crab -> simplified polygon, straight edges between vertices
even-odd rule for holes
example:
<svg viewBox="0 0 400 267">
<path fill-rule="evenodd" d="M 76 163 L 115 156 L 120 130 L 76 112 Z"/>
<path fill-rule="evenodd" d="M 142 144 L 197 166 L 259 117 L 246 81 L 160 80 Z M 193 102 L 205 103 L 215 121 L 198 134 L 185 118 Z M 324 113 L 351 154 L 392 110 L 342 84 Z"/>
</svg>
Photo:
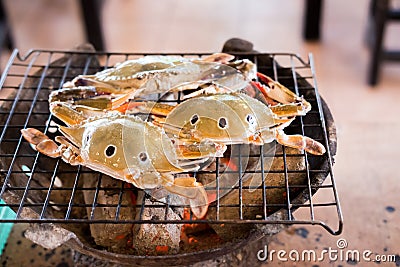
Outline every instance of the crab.
<svg viewBox="0 0 400 267">
<path fill-rule="evenodd" d="M 240 90 L 246 85 L 248 80 L 255 79 L 256 75 L 256 65 L 247 59 L 232 61 L 234 56 L 223 53 L 217 53 L 203 58 L 190 59 L 185 57 L 173 56 L 147 56 L 136 59 L 125 61 L 116 65 L 115 67 L 103 70 L 93 75 L 79 75 L 72 80 L 64 84 L 62 89 L 58 90 L 52 92 L 49 98 L 50 102 L 55 101 L 67 101 L 81 105 L 85 105 L 99 108 L 116 109 L 130 99 L 155 94 L 164 94 L 170 92 L 170 88 L 191 89 L 196 89 L 190 86 L 196 86 L 192 81 L 197 81 L 199 85 L 205 82 L 213 81 L 236 90 Z"/>
<path fill-rule="evenodd" d="M 52 107 L 51 112 L 65 122 L 68 126 L 59 126 L 59 130 L 63 135 L 55 138 L 59 145 L 43 133 L 33 128 L 22 129 L 21 132 L 24 138 L 35 147 L 37 151 L 54 158 L 60 157 L 64 161 L 72 165 L 82 165 L 110 176 L 132 184 L 138 188 L 151 190 L 161 187 L 172 193 L 182 196 L 188 201 L 194 215 L 199 218 L 205 217 L 208 206 L 208 198 L 204 187 L 194 178 L 187 175 L 175 178 L 175 174 L 187 173 L 199 170 L 200 164 L 206 162 L 210 157 L 221 156 L 226 148 L 206 141 L 202 142 L 175 142 L 168 137 L 162 129 L 133 115 L 127 115 L 112 113 L 108 113 L 100 117 L 92 117 L 88 118 L 71 108 L 66 102 Z"/>
<path fill-rule="evenodd" d="M 283 130 L 299 115 L 304 115 L 311 109 L 311 105 L 303 99 L 296 96 L 287 88 L 274 90 L 283 90 L 278 96 L 285 95 L 279 100 L 286 102 L 289 97 L 300 101 L 269 106 L 254 98 L 242 93 L 235 92 L 214 83 L 210 83 L 208 88 L 203 89 L 202 94 L 191 97 L 176 106 L 158 103 L 142 102 L 136 106 L 139 110 L 155 114 L 153 123 L 163 128 L 166 132 L 183 140 L 209 140 L 213 142 L 226 145 L 243 143 L 261 145 L 275 140 L 280 144 L 301 150 L 303 149 L 312 154 L 321 155 L 327 151 L 321 143 L 306 136 L 298 135 L 286 135 Z M 210 91 L 219 93 L 208 94 Z"/>
</svg>

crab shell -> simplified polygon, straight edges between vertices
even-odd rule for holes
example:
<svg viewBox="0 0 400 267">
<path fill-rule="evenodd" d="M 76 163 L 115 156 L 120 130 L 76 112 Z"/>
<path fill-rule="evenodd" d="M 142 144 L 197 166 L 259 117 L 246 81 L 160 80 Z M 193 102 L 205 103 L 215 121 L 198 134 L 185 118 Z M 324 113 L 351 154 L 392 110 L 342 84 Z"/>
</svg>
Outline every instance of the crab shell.
<svg viewBox="0 0 400 267">
<path fill-rule="evenodd" d="M 165 56 L 146 56 L 141 58 L 126 61 L 116 64 L 114 68 L 109 68 L 92 75 L 80 75 L 76 77 L 71 81 L 64 84 L 63 88 L 71 88 L 83 86 L 90 86 L 101 87 L 97 89 L 102 92 L 115 93 L 125 93 L 125 89 L 138 88 L 145 82 L 144 75 L 148 73 L 160 71 L 178 65 L 187 60 L 181 57 Z"/>
<path fill-rule="evenodd" d="M 138 59 L 125 61 L 112 68 L 101 71 L 93 75 L 79 75 L 70 82 L 65 83 L 63 88 L 69 88 L 93 86 L 98 92 L 116 94 L 130 94 L 130 98 L 139 95 L 146 95 L 162 93 L 167 93 L 170 89 L 186 83 L 197 81 L 216 81 L 221 84 L 239 90 L 245 86 L 250 78 L 246 76 L 249 72 L 245 67 L 233 65 L 235 67 L 217 62 L 204 61 L 200 59 L 195 60 L 182 57 L 164 56 L 148 56 Z M 186 88 L 190 90 L 196 88 Z M 243 64 L 247 66 L 251 64 Z"/>
<path fill-rule="evenodd" d="M 185 101 L 174 108 L 167 116 L 165 122 L 166 127 L 171 126 L 177 129 L 181 129 L 196 139 L 210 139 L 217 142 L 232 144 L 239 143 L 268 143 L 275 139 L 275 132 L 271 128 L 276 124 L 274 115 L 270 109 L 264 104 L 253 98 L 244 94 L 236 93 L 228 93 L 226 94 L 217 94 L 192 98 Z"/>
<path fill-rule="evenodd" d="M 60 126 L 60 131 L 75 145 L 79 148 L 83 165 L 111 176 L 115 178 L 129 182 L 140 188 L 145 189 L 153 188 L 161 184 L 161 180 L 160 173 L 175 173 L 186 171 L 178 166 L 178 159 L 175 150 L 171 141 L 161 129 L 137 118 L 132 116 L 115 115 L 89 120 L 82 124 L 69 127 Z"/>
</svg>

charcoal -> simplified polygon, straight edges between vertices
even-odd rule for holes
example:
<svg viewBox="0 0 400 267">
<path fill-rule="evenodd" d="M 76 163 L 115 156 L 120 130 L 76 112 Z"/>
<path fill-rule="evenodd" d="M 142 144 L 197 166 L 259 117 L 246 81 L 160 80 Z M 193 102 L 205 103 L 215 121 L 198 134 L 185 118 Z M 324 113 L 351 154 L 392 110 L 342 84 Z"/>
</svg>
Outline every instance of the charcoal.
<svg viewBox="0 0 400 267">
<path fill-rule="evenodd" d="M 124 192 L 121 197 L 121 203 L 119 194 L 121 189 L 121 182 L 108 176 L 103 175 L 99 178 L 88 174 L 83 183 L 85 188 L 96 187 L 98 184 L 98 179 L 102 179 L 99 184 L 100 188 L 98 192 L 97 199 L 95 199 L 95 190 L 85 190 L 83 194 L 84 194 L 85 203 L 90 204 L 95 203 L 98 205 L 104 204 L 108 207 L 96 207 L 93 211 L 91 206 L 87 208 L 87 214 L 89 219 L 98 220 L 116 220 L 117 204 L 120 204 L 119 214 L 117 219 L 122 221 L 127 220 L 133 220 L 135 217 L 135 213 L 129 191 Z M 127 247 L 127 243 L 131 236 L 131 230 L 133 225 L 128 223 L 120 224 L 106 223 L 108 224 L 90 224 L 90 229 L 91 235 L 97 245 L 107 248 L 110 252 L 120 252 Z M 116 205 L 115 207 L 109 207 L 113 205 Z M 111 189 L 115 187 L 115 191 Z M 106 190 L 101 188 L 108 188 Z"/>
<path fill-rule="evenodd" d="M 76 238 L 75 234 L 57 225 L 51 224 L 31 224 L 29 228 L 24 232 L 24 236 L 33 242 L 42 246 L 48 249 L 54 249 L 68 241 L 70 239 Z"/>
<path fill-rule="evenodd" d="M 178 253 L 182 226 L 182 224 L 158 224 L 150 223 L 148 224 L 136 224 L 133 231 L 134 235 L 133 241 L 134 247 L 140 255 L 153 255 L 174 254 Z M 137 220 L 146 220 L 150 221 L 165 220 L 180 220 L 183 215 L 183 209 L 173 209 L 167 206 L 163 203 L 153 201 L 150 199 L 143 197 L 143 192 L 139 192 L 138 199 L 139 206 L 144 200 L 144 207 L 141 215 L 137 210 Z"/>
</svg>

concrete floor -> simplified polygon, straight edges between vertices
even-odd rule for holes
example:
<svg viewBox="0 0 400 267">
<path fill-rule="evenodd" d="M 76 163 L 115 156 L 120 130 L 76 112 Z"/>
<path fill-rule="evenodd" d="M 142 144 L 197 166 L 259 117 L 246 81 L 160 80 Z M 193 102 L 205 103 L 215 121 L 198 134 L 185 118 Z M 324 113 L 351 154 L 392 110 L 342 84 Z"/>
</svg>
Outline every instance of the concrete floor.
<svg viewBox="0 0 400 267">
<path fill-rule="evenodd" d="M 396 137 L 400 131 L 400 104 L 400 63 L 385 63 L 381 69 L 381 82 L 374 88 L 367 86 L 368 51 L 363 43 L 367 22 L 368 0 L 348 0 L 325 1 L 322 30 L 322 40 L 314 44 L 302 41 L 301 30 L 303 1 L 280 0 L 276 1 L 251 1 L 227 0 L 220 1 L 170 0 L 155 2 L 135 0 L 103 1 L 103 24 L 107 50 L 114 52 L 172 52 L 176 51 L 199 52 L 212 52 L 220 50 L 225 40 L 232 37 L 238 37 L 252 41 L 256 49 L 263 52 L 295 52 L 306 58 L 310 52 L 314 55 L 319 92 L 328 103 L 335 118 L 338 131 L 338 150 L 334 171 L 345 221 L 343 234 L 334 237 L 318 226 L 294 226 L 274 237 L 268 250 L 315 250 L 318 254 L 324 249 L 337 249 L 337 241 L 341 238 L 347 241 L 347 249 L 363 251 L 370 250 L 372 259 L 375 255 L 390 254 L 397 255 L 395 263 L 381 263 L 381 266 L 400 266 L 400 175 L 397 168 L 400 142 Z M 17 46 L 23 53 L 32 48 L 68 49 L 84 41 L 78 7 L 75 1 L 61 0 L 42 0 L 38 1 L 15 0 L 4 1 L 8 10 Z M 282 262 L 275 258 L 272 263 L 262 263 L 266 266 L 354 266 L 357 262 L 342 260 L 330 260 L 326 256 L 324 261 Z M 389 26 L 385 42 L 387 47 L 400 47 L 399 26 Z M 27 251 L 6 249 L 2 256 L 2 261 L 7 257 L 17 259 Z M 327 212 L 325 220 L 335 228 L 337 221 L 336 212 Z M 358 266 L 374 266 L 378 264 L 361 261 Z M 17 261 L 10 261 L 6 266 L 19 266 Z M 324 199 L 323 192 L 317 192 L 316 198 Z M 3 65 L 6 55 L 2 54 Z"/>
</svg>

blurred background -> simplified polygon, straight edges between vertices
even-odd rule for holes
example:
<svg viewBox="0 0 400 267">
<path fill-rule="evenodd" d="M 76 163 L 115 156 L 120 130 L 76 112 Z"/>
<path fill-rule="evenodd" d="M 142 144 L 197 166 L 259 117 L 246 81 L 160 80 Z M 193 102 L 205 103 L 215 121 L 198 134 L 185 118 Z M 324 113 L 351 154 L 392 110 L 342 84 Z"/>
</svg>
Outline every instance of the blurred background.
<svg viewBox="0 0 400 267">
<path fill-rule="evenodd" d="M 397 254 L 397 262 L 386 266 L 400 266 L 400 176 L 397 166 L 399 158 L 400 106 L 400 62 L 383 62 L 379 69 L 379 80 L 374 87 L 368 83 L 368 68 L 372 52 L 365 43 L 371 36 L 369 14 L 370 2 L 365 0 L 347 0 L 325 1 L 322 7 L 320 40 L 308 41 L 303 38 L 303 28 L 305 1 L 281 0 L 264 1 L 216 0 L 168 0 L 158 1 L 136 0 L 121 0 L 117 1 L 99 0 L 101 25 L 104 41 L 104 50 L 111 52 L 215 52 L 220 51 L 224 42 L 233 36 L 253 42 L 255 50 L 262 52 L 294 52 L 306 59 L 309 53 L 313 53 L 319 92 L 327 102 L 334 116 L 338 133 L 338 151 L 334 168 L 337 185 L 344 215 L 344 231 L 340 237 L 346 239 L 350 249 L 370 250 L 375 254 Z M 86 41 L 83 15 L 79 1 L 65 0 L 2 0 L 14 46 L 23 54 L 32 48 L 55 49 L 70 49 Z M 335 246 L 338 237 L 332 236 L 319 226 L 294 226 L 275 236 L 270 249 L 321 249 Z M 18 256 L 26 252 L 12 242 L 20 242 L 21 236 L 15 233 L 16 227 L 2 256 L 2 262 L 9 266 L 18 266 Z M 386 29 L 383 47 L 400 49 L 400 25 L 391 22 Z M 317 263 L 321 266 L 351 266 L 354 262 L 331 262 Z M 5 67 L 10 51 L 4 47 L 1 51 L 1 68 Z M 327 221 L 334 223 L 338 219 L 327 214 Z M 298 263 L 298 266 L 313 266 L 313 263 Z M 315 197 L 324 198 L 318 192 Z M 68 261 L 64 255 L 64 262 Z"/>
</svg>

